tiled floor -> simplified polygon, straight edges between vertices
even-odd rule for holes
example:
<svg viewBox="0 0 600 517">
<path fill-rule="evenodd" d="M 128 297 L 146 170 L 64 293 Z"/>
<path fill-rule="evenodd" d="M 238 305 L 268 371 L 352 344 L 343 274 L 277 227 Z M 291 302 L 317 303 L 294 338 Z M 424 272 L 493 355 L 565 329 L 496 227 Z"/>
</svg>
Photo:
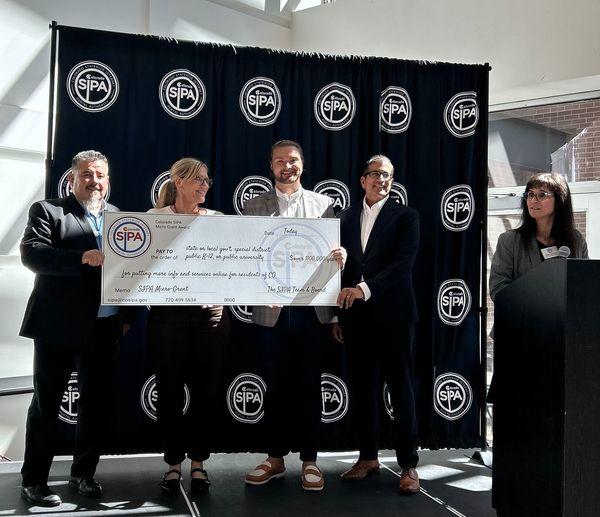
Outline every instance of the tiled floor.
<svg viewBox="0 0 600 517">
<path fill-rule="evenodd" d="M 20 463 L 0 463 L 0 516 L 42 515 L 71 516 L 169 515 L 269 517 L 368 516 L 434 517 L 451 515 L 461 517 L 494 517 L 496 512 L 491 508 L 491 470 L 470 460 L 473 451 L 422 451 L 419 469 L 422 489 L 420 494 L 408 497 L 397 495 L 398 469 L 392 451 L 382 451 L 380 455 L 381 471 L 359 483 L 342 483 L 338 476 L 356 460 L 356 453 L 322 453 L 319 458 L 319 465 L 324 472 L 326 483 L 324 491 L 319 493 L 305 493 L 300 486 L 300 464 L 295 454 L 288 457 L 286 477 L 258 487 L 246 486 L 243 482 L 244 474 L 262 460 L 263 456 L 252 454 L 215 454 L 205 465 L 213 482 L 209 495 L 193 497 L 189 492 L 189 479 L 184 475 L 181 493 L 174 497 L 163 497 L 157 485 L 164 469 L 161 458 L 156 456 L 108 457 L 101 460 L 97 475 L 104 488 L 104 497 L 96 502 L 78 496 L 67 487 L 69 461 L 55 461 L 51 473 L 50 484 L 63 498 L 63 505 L 50 509 L 30 507 L 20 498 Z"/>
</svg>

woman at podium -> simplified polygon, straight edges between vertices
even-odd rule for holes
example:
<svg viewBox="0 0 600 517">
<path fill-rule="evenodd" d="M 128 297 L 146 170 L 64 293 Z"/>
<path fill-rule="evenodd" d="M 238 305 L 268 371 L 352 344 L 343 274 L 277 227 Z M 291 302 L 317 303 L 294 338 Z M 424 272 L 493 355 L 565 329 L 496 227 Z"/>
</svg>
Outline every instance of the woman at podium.
<svg viewBox="0 0 600 517">
<path fill-rule="evenodd" d="M 515 280 L 548 259 L 560 257 L 581 258 L 588 258 L 587 244 L 580 232 L 575 229 L 571 195 L 567 182 L 561 175 L 554 173 L 539 173 L 529 178 L 522 200 L 522 219 L 520 227 L 505 232 L 500 235 L 495 253 L 492 260 L 489 284 L 490 295 L 493 301 L 498 292 Z"/>
<path fill-rule="evenodd" d="M 539 265 L 545 260 L 559 257 L 588 258 L 587 243 L 579 231 L 575 229 L 570 190 L 566 181 L 561 175 L 554 173 L 540 173 L 534 175 L 528 180 L 522 200 L 522 213 L 521 224 L 518 228 L 506 231 L 500 235 L 490 271 L 489 290 L 491 299 L 495 300 L 496 295 L 505 287 L 527 272 Z M 492 377 L 487 398 L 488 403 L 495 403 L 495 377 Z M 490 337 L 495 337 L 493 328 Z"/>
<path fill-rule="evenodd" d="M 181 476 L 181 464 L 187 456 L 191 461 L 191 487 L 193 492 L 206 492 L 211 484 L 202 463 L 210 456 L 209 438 L 207 434 L 208 406 L 214 398 L 210 392 L 216 389 L 220 370 L 222 345 L 228 336 L 229 324 L 227 313 L 221 305 L 208 306 L 187 305 L 183 306 L 151 306 L 147 329 L 148 342 L 155 359 L 158 397 L 157 406 L 157 416 L 164 449 L 164 460 L 169 466 L 159 485 L 166 493 L 178 493 Z M 170 179 L 162 188 L 156 208 L 150 209 L 147 213 L 188 214 L 200 216 L 223 215 L 219 212 L 201 207 L 213 180 L 208 177 L 208 168 L 202 161 L 191 158 L 182 158 L 173 164 L 170 170 Z M 184 384 L 188 387 L 190 398 L 189 408 L 184 416 Z"/>
</svg>

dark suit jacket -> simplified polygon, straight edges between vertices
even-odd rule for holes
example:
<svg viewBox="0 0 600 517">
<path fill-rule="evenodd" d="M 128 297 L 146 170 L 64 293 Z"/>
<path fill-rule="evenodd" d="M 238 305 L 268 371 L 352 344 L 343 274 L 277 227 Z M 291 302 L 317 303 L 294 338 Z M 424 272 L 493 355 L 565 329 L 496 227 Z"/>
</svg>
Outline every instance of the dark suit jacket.
<svg viewBox="0 0 600 517">
<path fill-rule="evenodd" d="M 33 291 L 29 299 L 20 332 L 21 336 L 53 342 L 67 346 L 80 345 L 92 330 L 100 305 L 101 267 L 92 267 L 80 264 L 84 251 L 98 248 L 96 239 L 86 219 L 84 209 L 72 194 L 66 198 L 46 200 L 34 203 L 30 208 L 28 221 L 20 247 L 22 263 L 36 274 Z M 107 210 L 118 210 L 114 206 L 106 204 Z"/>
<path fill-rule="evenodd" d="M 364 253 L 361 244 L 361 224 L 362 202 L 356 203 L 339 214 L 341 221 L 341 245 L 346 248 L 348 256 L 342 275 L 342 287 L 355 287 L 363 278 L 371 292 L 371 298 L 365 302 L 359 301 L 354 303 L 365 303 L 374 308 L 383 316 L 399 318 L 406 323 L 411 323 L 417 320 L 418 316 L 412 281 L 412 270 L 419 244 L 419 215 L 414 209 L 400 205 L 389 198 L 383 206 L 375 222 Z"/>
</svg>

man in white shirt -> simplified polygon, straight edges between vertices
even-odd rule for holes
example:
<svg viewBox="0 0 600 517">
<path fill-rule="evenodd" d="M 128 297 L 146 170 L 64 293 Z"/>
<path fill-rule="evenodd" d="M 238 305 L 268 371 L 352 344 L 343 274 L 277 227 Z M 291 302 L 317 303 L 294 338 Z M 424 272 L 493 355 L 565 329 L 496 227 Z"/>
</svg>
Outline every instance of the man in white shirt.
<svg viewBox="0 0 600 517">
<path fill-rule="evenodd" d="M 302 463 L 302 486 L 304 490 L 319 491 L 324 487 L 323 475 L 316 465 L 321 413 L 321 359 L 323 342 L 327 337 L 325 324 L 331 321 L 333 310 L 328 307 L 306 307 L 254 306 L 253 311 L 253 322 L 261 327 L 260 341 L 268 350 L 267 391 L 265 397 L 265 418 L 266 440 L 269 445 L 268 458 L 245 476 L 246 484 L 261 485 L 285 474 L 284 456 L 289 452 L 290 436 L 294 436 L 299 445 Z M 331 198 L 302 188 L 301 177 L 303 170 L 303 151 L 298 142 L 283 140 L 274 144 L 271 150 L 270 166 L 275 182 L 275 189 L 248 201 L 244 207 L 244 215 L 306 218 L 335 217 Z M 345 249 L 332 250 L 333 256 L 342 268 L 345 256 Z"/>
<path fill-rule="evenodd" d="M 338 214 L 341 220 L 341 244 L 347 249 L 348 257 L 342 276 L 342 290 L 338 298 L 341 324 L 333 324 L 332 331 L 335 339 L 345 344 L 348 351 L 352 391 L 351 395 L 358 434 L 360 453 L 358 462 L 341 476 L 344 481 L 358 481 L 379 470 L 378 455 L 378 407 L 381 397 L 379 380 L 383 378 L 388 386 L 394 411 L 394 437 L 397 460 L 402 470 L 398 491 L 404 495 L 419 492 L 419 479 L 415 468 L 418 462 L 417 445 L 417 427 L 414 392 L 413 365 L 413 338 L 417 312 L 412 283 L 412 270 L 419 243 L 419 218 L 416 211 L 390 200 L 389 195 L 392 186 L 394 169 L 390 160 L 382 155 L 376 155 L 366 162 L 360 181 L 365 193 L 363 201 Z"/>
</svg>

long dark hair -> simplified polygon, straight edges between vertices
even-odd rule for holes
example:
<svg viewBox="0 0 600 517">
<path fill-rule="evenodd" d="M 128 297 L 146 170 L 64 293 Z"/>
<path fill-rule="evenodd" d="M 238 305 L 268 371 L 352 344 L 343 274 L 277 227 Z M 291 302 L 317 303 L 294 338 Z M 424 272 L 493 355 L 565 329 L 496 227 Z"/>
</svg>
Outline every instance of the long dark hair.
<svg viewBox="0 0 600 517">
<path fill-rule="evenodd" d="M 576 234 L 570 189 L 564 177 L 555 173 L 540 173 L 534 175 L 528 180 L 525 192 L 533 188 L 537 188 L 544 189 L 554 194 L 555 206 L 553 223 L 550 236 L 558 246 L 564 245 L 569 247 L 573 257 L 576 253 Z M 529 238 L 536 235 L 536 223 L 535 219 L 531 217 L 528 210 L 526 197 L 522 198 L 522 225 L 516 230 L 525 238 Z"/>
</svg>

